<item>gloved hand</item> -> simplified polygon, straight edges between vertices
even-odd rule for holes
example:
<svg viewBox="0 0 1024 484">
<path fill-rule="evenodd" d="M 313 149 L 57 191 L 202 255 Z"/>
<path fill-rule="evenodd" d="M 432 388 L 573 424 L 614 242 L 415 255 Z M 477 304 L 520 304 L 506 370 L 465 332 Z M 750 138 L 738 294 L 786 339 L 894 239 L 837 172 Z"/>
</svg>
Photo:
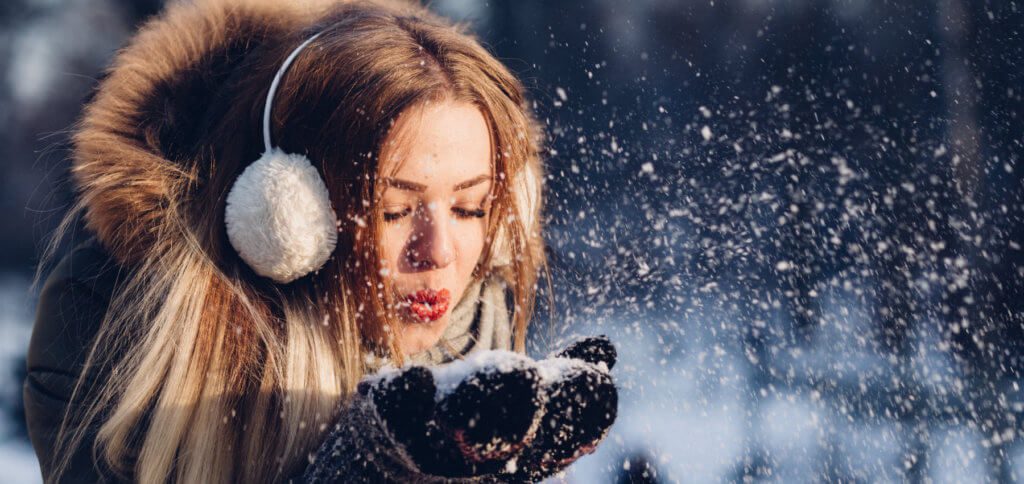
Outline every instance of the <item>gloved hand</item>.
<svg viewBox="0 0 1024 484">
<path fill-rule="evenodd" d="M 405 446 L 410 456 L 423 472 L 444 477 L 466 477 L 498 474 L 504 472 L 508 461 L 517 455 L 534 438 L 543 406 L 543 395 L 540 390 L 540 377 L 533 361 L 524 356 L 504 351 L 491 351 L 475 354 L 464 360 L 433 368 L 411 367 L 393 377 L 367 381 L 367 390 L 385 424 L 399 443 Z"/>
<path fill-rule="evenodd" d="M 493 482 L 504 480 L 498 475 L 508 475 L 507 466 L 534 438 L 540 420 L 544 395 L 540 390 L 540 377 L 535 362 L 527 357 L 506 351 L 487 351 L 474 354 L 463 360 L 429 369 L 419 366 L 383 370 L 364 379 L 302 478 L 307 482 Z"/>
<path fill-rule="evenodd" d="M 458 482 L 535 481 L 554 474 L 589 452 L 604 438 L 617 412 L 617 394 L 608 371 L 615 362 L 615 349 L 605 337 L 583 339 L 552 358 L 538 362 L 518 354 L 498 350 L 475 353 L 463 360 L 432 368 L 414 366 L 401 369 L 387 369 L 363 379 L 348 408 L 306 472 L 305 480 L 315 482 L 349 482 L 355 480 L 398 482 Z"/>
<path fill-rule="evenodd" d="M 597 445 L 606 435 L 617 415 L 618 394 L 609 372 L 616 362 L 617 353 L 607 336 L 584 338 L 571 345 L 554 357 L 536 362 L 542 378 L 541 386 L 546 402 L 540 426 L 532 445 L 518 458 L 516 471 L 509 480 L 517 482 L 535 482 L 561 471 L 580 457 L 594 451 Z"/>
</svg>

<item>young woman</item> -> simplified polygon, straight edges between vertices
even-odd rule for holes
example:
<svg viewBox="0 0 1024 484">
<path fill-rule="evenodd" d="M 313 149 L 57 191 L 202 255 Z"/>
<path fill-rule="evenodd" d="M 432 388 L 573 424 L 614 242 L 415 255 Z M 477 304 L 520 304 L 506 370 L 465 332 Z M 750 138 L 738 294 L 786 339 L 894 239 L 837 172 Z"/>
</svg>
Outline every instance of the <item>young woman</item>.
<svg viewBox="0 0 1024 484">
<path fill-rule="evenodd" d="M 55 267 L 43 287 L 29 354 L 25 398 L 30 432 L 46 481 L 239 482 L 284 481 L 304 475 L 310 480 L 532 480 L 545 477 L 593 449 L 615 418 L 616 394 L 607 372 L 615 357 L 606 340 L 594 339 L 573 346 L 556 359 L 537 362 L 502 350 L 522 351 L 544 260 L 539 219 L 542 174 L 537 145 L 539 131 L 516 78 L 473 39 L 420 7 L 394 2 L 198 0 L 178 3 L 145 25 L 115 60 L 76 127 L 72 173 L 78 200 L 55 237 L 49 253 L 81 215 L 91 236 Z"/>
</svg>

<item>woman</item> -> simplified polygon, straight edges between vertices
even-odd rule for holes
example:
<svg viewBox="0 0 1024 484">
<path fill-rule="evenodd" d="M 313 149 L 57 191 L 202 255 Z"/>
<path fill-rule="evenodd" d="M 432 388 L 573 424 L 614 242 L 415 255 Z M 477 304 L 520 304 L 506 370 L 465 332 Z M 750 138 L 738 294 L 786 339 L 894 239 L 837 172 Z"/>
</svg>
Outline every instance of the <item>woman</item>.
<svg viewBox="0 0 1024 484">
<path fill-rule="evenodd" d="M 146 25 L 117 57 L 76 129 L 72 172 L 79 197 L 50 250 L 80 215 L 93 236 L 53 269 L 43 288 L 30 350 L 25 396 L 31 436 L 47 481 L 136 480 L 146 482 L 268 482 L 298 477 L 350 480 L 459 478 L 528 480 L 550 474 L 592 449 L 614 419 L 615 395 L 607 375 L 610 348 L 601 340 L 570 348 L 577 385 L 603 388 L 600 415 L 584 416 L 582 389 L 552 380 L 541 364 L 500 353 L 507 348 L 522 353 L 538 275 L 545 267 L 539 221 L 541 177 L 537 124 L 528 112 L 519 81 L 471 38 L 420 8 L 399 3 L 208 0 L 176 4 Z M 355 393 L 358 382 L 382 366 L 439 365 L 472 353 L 503 356 L 476 360 L 455 370 L 410 368 L 372 380 Z M 401 472 L 339 461 L 338 445 L 361 457 L 378 453 L 403 456 Z M 546 427 L 591 429 L 586 435 L 542 430 Z M 445 378 L 454 378 L 453 389 L 441 390 Z M 565 422 L 562 414 L 591 420 Z"/>
</svg>

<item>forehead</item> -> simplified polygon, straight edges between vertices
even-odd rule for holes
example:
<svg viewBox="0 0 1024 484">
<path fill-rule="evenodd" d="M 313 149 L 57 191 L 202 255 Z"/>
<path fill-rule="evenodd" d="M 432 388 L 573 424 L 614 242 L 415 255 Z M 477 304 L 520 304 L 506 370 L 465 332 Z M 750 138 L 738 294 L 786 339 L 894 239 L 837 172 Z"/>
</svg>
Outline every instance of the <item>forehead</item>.
<svg viewBox="0 0 1024 484">
<path fill-rule="evenodd" d="M 381 149 L 380 174 L 431 186 L 437 184 L 450 185 L 481 174 L 491 174 L 492 164 L 491 131 L 482 111 L 473 103 L 446 100 L 415 105 L 400 115 L 386 137 Z"/>
</svg>

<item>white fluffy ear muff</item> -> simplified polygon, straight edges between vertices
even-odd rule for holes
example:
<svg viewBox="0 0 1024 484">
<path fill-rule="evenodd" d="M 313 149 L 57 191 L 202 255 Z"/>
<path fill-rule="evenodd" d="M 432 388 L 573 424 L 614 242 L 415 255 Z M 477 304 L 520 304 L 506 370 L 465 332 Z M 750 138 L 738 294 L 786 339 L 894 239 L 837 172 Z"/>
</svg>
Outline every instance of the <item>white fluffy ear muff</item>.
<svg viewBox="0 0 1024 484">
<path fill-rule="evenodd" d="M 266 98 L 263 116 L 263 136 L 265 151 L 260 158 L 248 166 L 232 185 L 226 200 L 225 219 L 229 241 L 242 259 L 258 274 L 280 283 L 289 283 L 322 267 L 333 253 L 337 240 L 338 222 L 331 205 L 326 185 L 309 159 L 302 155 L 286 153 L 272 145 L 270 135 L 270 114 L 274 95 L 284 73 L 295 58 L 307 45 L 321 34 L 317 33 L 298 46 L 286 59 L 274 77 Z"/>
<path fill-rule="evenodd" d="M 280 283 L 287 283 L 318 269 L 329 259 L 336 245 L 337 227 L 326 187 L 319 174 L 305 156 L 285 153 L 274 147 L 245 169 L 234 183 L 228 195 L 225 218 L 229 240 L 242 259 L 257 273 Z"/>
</svg>

